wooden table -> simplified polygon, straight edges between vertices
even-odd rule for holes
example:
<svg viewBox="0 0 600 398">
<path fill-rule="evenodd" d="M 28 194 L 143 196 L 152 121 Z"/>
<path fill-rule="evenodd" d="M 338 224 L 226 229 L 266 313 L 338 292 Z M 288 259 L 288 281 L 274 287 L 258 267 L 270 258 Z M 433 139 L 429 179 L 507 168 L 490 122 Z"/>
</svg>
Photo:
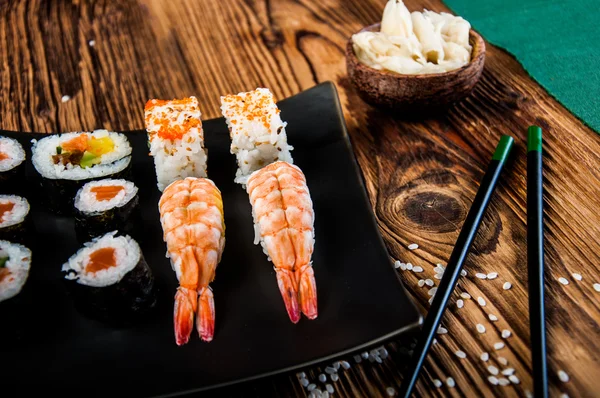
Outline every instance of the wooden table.
<svg viewBox="0 0 600 398">
<path fill-rule="evenodd" d="M 122 130 L 143 129 L 143 106 L 147 99 L 197 95 L 205 118 L 219 117 L 219 95 L 267 86 L 279 100 L 330 79 L 338 86 L 348 127 L 382 233 L 393 258 L 424 267 L 424 274 L 401 270 L 398 275 L 425 314 L 428 306 L 428 287 L 417 287 L 418 279 L 434 278 L 433 266 L 447 260 L 492 151 L 501 133 L 514 135 L 517 145 L 488 211 L 466 266 L 469 275 L 460 281 L 458 291 L 472 295 L 461 310 L 453 302 L 443 322 L 449 333 L 438 337 L 418 385 L 417 396 L 525 396 L 525 390 L 532 390 L 528 321 L 526 257 L 525 135 L 527 126 L 536 123 L 545 130 L 545 214 L 547 218 L 547 313 L 551 396 L 597 396 L 600 383 L 600 295 L 591 285 L 600 282 L 600 136 L 587 128 L 534 83 L 510 55 L 488 44 L 485 71 L 473 95 L 444 115 L 416 121 L 401 120 L 364 104 L 347 80 L 344 56 L 345 41 L 357 30 L 380 19 L 385 0 L 182 1 L 125 1 L 80 1 L 0 1 L 0 129 L 51 132 L 103 128 Z M 401 381 L 399 370 L 403 360 L 397 343 L 387 345 L 392 355 L 379 364 L 366 361 L 340 372 L 340 380 L 332 383 L 338 396 L 385 396 L 388 387 L 397 387 Z M 254 396 L 306 394 L 293 373 L 247 384 L 235 391 Z M 504 368 L 497 358 L 504 356 L 520 380 L 519 385 L 493 386 L 487 381 L 489 364 Z M 439 0 L 406 1 L 409 10 L 447 10 Z M 457 386 L 436 388 L 432 379 L 454 379 Z M 500 274 L 496 280 L 481 280 L 474 277 L 476 272 Z M 556 374 L 562 368 L 570 377 L 569 383 L 560 382 Z M 321 369 L 307 369 L 308 377 L 316 379 Z M 491 346 L 502 340 L 507 346 L 496 352 Z M 480 359 L 481 352 L 491 353 L 487 364 Z M 420 249 L 408 251 L 407 244 L 418 242 Z M 513 283 L 510 291 L 501 289 L 505 280 Z M 507 340 L 500 336 L 505 328 L 513 333 Z M 561 276 L 571 281 L 565 287 L 556 280 Z M 475 324 L 482 323 L 487 331 L 480 335 Z M 466 352 L 465 360 L 454 355 L 457 349 Z M 484 308 L 476 303 L 477 296 L 487 300 Z M 584 277 L 580 282 L 570 276 L 576 271 Z M 498 321 L 490 322 L 488 314 L 497 315 Z"/>
</svg>

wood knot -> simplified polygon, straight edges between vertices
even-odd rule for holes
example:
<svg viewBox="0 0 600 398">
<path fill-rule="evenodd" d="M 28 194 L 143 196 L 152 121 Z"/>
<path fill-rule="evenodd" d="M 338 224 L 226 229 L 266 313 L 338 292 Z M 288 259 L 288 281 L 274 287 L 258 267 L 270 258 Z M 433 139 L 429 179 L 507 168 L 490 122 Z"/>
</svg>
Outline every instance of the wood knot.
<svg viewBox="0 0 600 398">
<path fill-rule="evenodd" d="M 276 29 L 271 29 L 263 28 L 260 33 L 263 43 L 271 50 L 281 46 L 284 41 L 283 35 L 280 30 Z"/>
<path fill-rule="evenodd" d="M 403 205 L 404 212 L 407 218 L 411 221 L 426 229 L 438 232 L 449 232 L 454 231 L 459 223 L 461 223 L 465 215 L 465 208 L 457 199 L 447 192 L 441 190 L 436 191 L 428 191 L 416 193 L 405 198 Z"/>
</svg>

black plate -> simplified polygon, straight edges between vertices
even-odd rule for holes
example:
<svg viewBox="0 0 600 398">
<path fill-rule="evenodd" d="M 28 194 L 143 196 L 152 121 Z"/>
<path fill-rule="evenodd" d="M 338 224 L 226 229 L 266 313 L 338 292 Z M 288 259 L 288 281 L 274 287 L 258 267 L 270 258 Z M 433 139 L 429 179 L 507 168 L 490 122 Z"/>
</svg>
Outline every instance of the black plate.
<svg viewBox="0 0 600 398">
<path fill-rule="evenodd" d="M 292 153 L 295 163 L 304 171 L 314 204 L 316 241 L 313 262 L 318 290 L 319 318 L 311 322 L 304 317 L 295 325 L 289 321 L 277 285 L 273 268 L 259 246 L 255 246 L 250 204 L 246 192 L 233 181 L 236 168 L 234 156 L 229 153 L 229 135 L 223 118 L 203 121 L 208 152 L 208 174 L 222 191 L 226 224 L 226 247 L 213 284 L 216 310 L 215 339 L 210 343 L 202 343 L 195 332 L 187 345 L 177 347 L 174 341 L 172 319 L 173 297 L 178 283 L 166 257 L 157 205 L 159 197 L 152 160 L 148 155 L 145 132 L 127 132 L 134 149 L 133 174 L 138 186 L 143 217 L 133 236 L 137 239 L 160 287 L 159 305 L 151 318 L 142 323 L 124 328 L 111 327 L 82 316 L 76 310 L 62 283 L 60 267 L 79 247 L 70 218 L 53 216 L 38 205 L 41 192 L 33 188 L 28 197 L 32 204 L 36 230 L 32 268 L 25 292 L 30 296 L 21 309 L 22 320 L 11 325 L 1 322 L 3 331 L 19 333 L 0 342 L 2 389 L 13 383 L 23 395 L 31 388 L 103 395 L 153 396 L 206 389 L 307 366 L 383 342 L 419 325 L 421 317 L 398 280 L 377 227 L 347 132 L 334 84 L 327 82 L 279 102 L 282 118 L 288 122 L 288 142 L 295 147 Z M 17 138 L 28 147 L 36 134 L 0 132 L 4 135 Z M 28 175 L 33 176 L 32 166 L 28 163 Z"/>
</svg>

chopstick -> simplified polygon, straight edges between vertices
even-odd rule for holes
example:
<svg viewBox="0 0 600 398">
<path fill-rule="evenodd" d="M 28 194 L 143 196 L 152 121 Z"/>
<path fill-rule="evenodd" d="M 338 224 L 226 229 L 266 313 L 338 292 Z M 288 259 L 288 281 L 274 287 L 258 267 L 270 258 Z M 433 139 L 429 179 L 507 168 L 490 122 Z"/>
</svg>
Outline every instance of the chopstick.
<svg viewBox="0 0 600 398">
<path fill-rule="evenodd" d="M 497 146 L 468 213 L 448 262 L 447 266 L 423 325 L 420 338 L 415 346 L 411 361 L 400 387 L 399 397 L 409 398 L 416 384 L 419 374 L 438 328 L 450 297 L 456 285 L 463 265 L 490 200 L 491 195 L 494 191 L 501 172 L 514 142 L 513 138 L 503 134 Z"/>
<path fill-rule="evenodd" d="M 530 329 L 534 388 L 534 397 L 546 398 L 548 394 L 546 351 L 545 311 L 544 298 L 544 252 L 543 229 L 543 198 L 542 175 L 542 129 L 537 126 L 529 126 L 528 131 L 527 176 L 527 237 L 529 301 Z"/>
</svg>

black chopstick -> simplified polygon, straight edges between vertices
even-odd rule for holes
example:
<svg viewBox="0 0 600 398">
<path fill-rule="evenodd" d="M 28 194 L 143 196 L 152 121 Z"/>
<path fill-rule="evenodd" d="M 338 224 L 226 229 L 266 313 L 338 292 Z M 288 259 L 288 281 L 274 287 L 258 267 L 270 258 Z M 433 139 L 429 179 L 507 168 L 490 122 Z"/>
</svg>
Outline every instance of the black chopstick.
<svg viewBox="0 0 600 398">
<path fill-rule="evenodd" d="M 537 126 L 530 126 L 528 130 L 527 177 L 527 244 L 529 299 L 530 331 L 533 372 L 534 392 L 535 397 L 544 398 L 548 397 L 546 350 L 545 310 L 544 299 L 544 252 L 543 229 L 543 198 L 542 175 L 542 129 Z"/>
<path fill-rule="evenodd" d="M 513 145 L 513 138 L 503 134 L 498 144 L 468 213 L 448 262 L 447 266 L 423 325 L 421 335 L 414 349 L 410 365 L 407 369 L 400 387 L 399 397 L 409 398 L 416 384 L 420 371 L 438 328 L 448 302 L 459 278 L 462 267 L 473 241 L 498 180 L 503 167 Z"/>
</svg>

